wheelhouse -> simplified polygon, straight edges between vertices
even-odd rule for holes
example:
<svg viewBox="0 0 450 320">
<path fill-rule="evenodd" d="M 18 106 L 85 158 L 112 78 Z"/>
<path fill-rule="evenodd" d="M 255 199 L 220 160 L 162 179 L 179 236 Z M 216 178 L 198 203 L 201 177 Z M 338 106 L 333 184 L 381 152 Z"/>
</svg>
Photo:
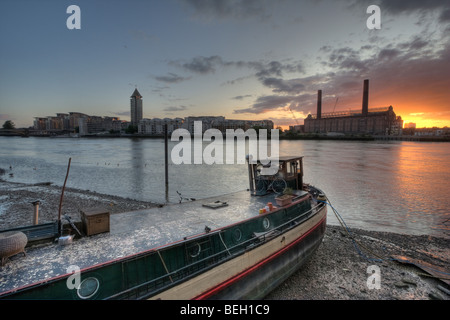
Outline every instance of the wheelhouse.
<svg viewBox="0 0 450 320">
<path fill-rule="evenodd" d="M 252 161 L 248 161 L 249 181 L 249 190 L 254 195 L 263 195 L 273 190 L 261 190 L 260 184 L 261 180 L 266 181 L 266 185 L 270 185 L 270 183 L 277 179 L 283 179 L 286 183 L 286 187 L 295 190 L 303 190 L 303 157 L 299 156 L 285 156 L 283 157 L 279 157 L 278 161 L 278 171 L 272 175 L 265 175 L 261 174 L 263 168 L 272 166 L 272 160 L 264 161 L 257 160 L 256 162 Z"/>
</svg>

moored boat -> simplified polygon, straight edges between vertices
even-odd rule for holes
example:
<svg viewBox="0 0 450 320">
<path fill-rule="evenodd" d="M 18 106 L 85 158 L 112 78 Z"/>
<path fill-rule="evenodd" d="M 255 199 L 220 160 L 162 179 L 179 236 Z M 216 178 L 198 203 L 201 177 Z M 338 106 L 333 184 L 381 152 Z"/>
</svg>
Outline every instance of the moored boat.
<svg viewBox="0 0 450 320">
<path fill-rule="evenodd" d="M 303 183 L 303 157 L 280 157 L 279 162 L 280 169 L 276 176 L 260 176 L 260 163 L 249 164 L 249 190 L 230 195 L 219 200 L 213 199 L 166 206 L 148 215 L 156 219 L 154 223 L 163 223 L 157 216 L 178 210 L 195 213 L 197 219 L 205 219 L 201 223 L 210 225 L 196 235 L 186 236 L 183 224 L 189 224 L 188 220 L 176 222 L 170 220 L 165 227 L 170 228 L 175 238 L 167 239 L 144 251 L 83 268 L 77 272 L 58 275 L 0 293 L 0 298 L 7 299 L 220 299 L 258 299 L 264 297 L 302 266 L 312 255 L 321 243 L 325 232 L 327 209 L 326 204 L 318 200 L 323 194 L 319 189 Z M 282 181 L 288 202 L 283 202 L 275 185 L 277 179 Z"/>
</svg>

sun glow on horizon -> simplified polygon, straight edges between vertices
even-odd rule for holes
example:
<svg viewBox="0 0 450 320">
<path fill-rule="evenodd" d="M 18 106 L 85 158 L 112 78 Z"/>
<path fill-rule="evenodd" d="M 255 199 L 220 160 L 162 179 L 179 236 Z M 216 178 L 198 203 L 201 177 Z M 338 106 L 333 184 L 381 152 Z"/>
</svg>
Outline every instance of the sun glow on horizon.
<svg viewBox="0 0 450 320">
<path fill-rule="evenodd" d="M 418 118 L 420 119 L 409 118 L 411 119 L 404 119 L 404 128 L 407 123 L 414 123 L 416 124 L 416 128 L 431 128 L 436 127 L 438 128 L 449 127 L 450 125 L 449 121 L 444 119 L 443 120 L 431 119 L 424 119 Z"/>
<path fill-rule="evenodd" d="M 450 119 L 443 116 L 439 118 L 439 113 L 414 112 L 410 113 L 403 117 L 404 128 L 407 123 L 415 123 L 417 128 L 431 128 L 436 127 L 441 128 L 450 126 Z"/>
</svg>

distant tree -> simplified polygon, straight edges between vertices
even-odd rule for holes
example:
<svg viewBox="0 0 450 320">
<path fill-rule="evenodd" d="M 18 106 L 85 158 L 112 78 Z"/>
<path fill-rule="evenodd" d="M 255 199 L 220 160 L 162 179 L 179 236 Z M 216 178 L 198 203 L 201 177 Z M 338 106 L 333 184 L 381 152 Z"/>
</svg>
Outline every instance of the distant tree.
<svg viewBox="0 0 450 320">
<path fill-rule="evenodd" d="M 10 120 L 6 120 L 4 124 L 3 125 L 3 129 L 15 129 L 15 125 L 14 122 L 13 122 Z"/>
<path fill-rule="evenodd" d="M 125 133 L 129 134 L 133 134 L 138 132 L 138 127 L 133 125 L 129 125 L 127 129 L 125 129 Z"/>
</svg>

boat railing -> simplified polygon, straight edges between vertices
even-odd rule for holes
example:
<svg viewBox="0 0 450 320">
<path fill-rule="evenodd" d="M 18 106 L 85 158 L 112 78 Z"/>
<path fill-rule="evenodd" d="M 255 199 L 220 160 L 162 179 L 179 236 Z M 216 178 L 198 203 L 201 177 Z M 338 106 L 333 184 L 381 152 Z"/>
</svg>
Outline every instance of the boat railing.
<svg viewBox="0 0 450 320">
<path fill-rule="evenodd" d="M 302 222 L 315 215 L 321 207 L 326 205 L 323 203 L 316 203 L 311 209 L 267 231 L 256 233 L 249 239 L 236 244 L 232 246 L 227 246 L 223 240 L 222 235 L 231 229 L 224 229 L 215 231 L 212 235 L 217 234 L 224 248 L 220 251 L 207 256 L 176 270 L 170 271 L 166 269 L 166 274 L 129 288 L 106 298 L 106 300 L 115 299 L 146 299 L 182 281 L 184 281 L 237 256 L 246 252 L 247 250 L 252 249 L 269 241 L 281 233 L 293 228 Z M 170 249 L 170 247 L 166 247 L 151 252 L 151 254 L 158 254 L 163 262 L 160 251 Z M 192 241 L 192 238 L 181 243 Z M 210 236 L 210 233 L 202 236 L 205 237 Z M 180 245 L 179 243 L 174 246 Z"/>
</svg>

